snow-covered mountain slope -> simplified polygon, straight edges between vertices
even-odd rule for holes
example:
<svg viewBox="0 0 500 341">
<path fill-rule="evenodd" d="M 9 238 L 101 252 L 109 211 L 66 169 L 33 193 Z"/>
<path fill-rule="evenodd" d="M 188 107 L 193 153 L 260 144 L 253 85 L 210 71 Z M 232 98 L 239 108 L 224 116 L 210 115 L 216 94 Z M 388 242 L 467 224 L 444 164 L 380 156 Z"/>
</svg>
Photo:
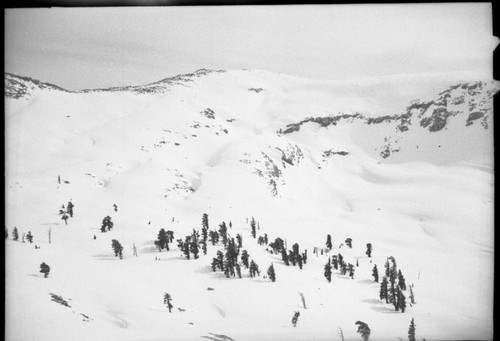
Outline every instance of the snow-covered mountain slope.
<svg viewBox="0 0 500 341">
<path fill-rule="evenodd" d="M 41 81 L 5 74 L 6 176 L 6 284 L 7 340 L 162 340 L 224 339 L 222 334 L 235 340 L 337 340 L 340 327 L 346 340 L 360 339 L 355 321 L 363 321 L 371 327 L 371 340 L 395 340 L 407 337 L 409 322 L 415 318 L 417 339 L 492 339 L 493 257 L 493 174 L 492 97 L 499 89 L 498 83 L 474 74 L 423 75 L 342 82 L 311 81 L 259 70 L 223 71 L 200 70 L 146 85 L 70 92 Z M 252 279 L 244 267 L 241 280 L 212 270 L 211 261 L 224 246 L 208 244 L 207 254 L 188 261 L 174 241 L 169 252 L 159 252 L 154 243 L 161 228 L 172 231 L 178 240 L 201 228 L 202 213 L 208 213 L 211 231 L 225 221 L 230 236 L 242 235 L 243 247 L 260 267 L 261 275 Z M 392 255 L 415 294 L 415 304 L 409 305 L 409 288 L 404 293 L 408 302 L 406 312 L 394 312 L 394 306 L 379 299 L 379 286 L 371 276 L 375 263 L 382 279 L 385 261 Z M 284 238 L 290 251 L 295 242 L 309 255 L 302 269 L 284 264 L 280 254 L 271 254 L 250 235 L 251 216 L 259 222 L 255 237 Z M 355 266 L 354 279 L 334 269 L 331 284 L 322 275 L 330 255 L 340 253 Z M 14 225 L 20 234 L 32 231 L 34 244 L 11 240 Z M 75 214 L 65 224 L 58 211 L 71 200 Z M 115 258 L 110 243 L 114 238 L 124 246 L 124 259 Z M 111 232 L 100 232 L 103 217 L 110 216 L 115 226 Z M 324 251 L 327 233 L 333 237 L 333 250 L 314 255 L 315 247 Z M 165 291 L 172 295 L 174 308 L 171 314 L 162 302 Z M 52 267 L 48 279 L 38 272 L 43 261 Z M 272 262 L 276 272 L 276 283 L 264 277 Z M 296 328 L 290 323 L 295 310 L 301 312 Z M 365 254 L 367 242 L 374 246 L 371 259 Z M 305 295 L 307 309 L 303 308 L 298 291 Z M 350 237 L 354 247 L 340 246 Z"/>
</svg>

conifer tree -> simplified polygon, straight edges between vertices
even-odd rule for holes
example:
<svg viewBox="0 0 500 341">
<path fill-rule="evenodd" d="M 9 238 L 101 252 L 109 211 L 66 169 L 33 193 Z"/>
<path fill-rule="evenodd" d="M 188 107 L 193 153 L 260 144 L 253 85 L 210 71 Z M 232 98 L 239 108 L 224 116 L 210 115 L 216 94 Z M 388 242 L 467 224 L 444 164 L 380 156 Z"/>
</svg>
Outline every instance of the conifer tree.
<svg viewBox="0 0 500 341">
<path fill-rule="evenodd" d="M 23 231 L 22 236 L 22 243 L 25 243 L 25 234 Z"/>
<path fill-rule="evenodd" d="M 288 259 L 290 263 L 294 266 L 296 265 L 296 258 L 294 256 L 293 252 L 290 250 L 289 249 Z"/>
<path fill-rule="evenodd" d="M 257 275 L 261 276 L 260 275 L 260 273 L 258 265 L 252 260 L 251 260 L 249 269 L 250 271 L 250 277 L 255 277 Z"/>
<path fill-rule="evenodd" d="M 162 227 L 159 232 L 157 238 L 157 240 L 155 241 L 155 245 L 159 248 L 160 253 L 162 249 L 166 247 L 168 251 L 168 237 L 166 232 Z"/>
<path fill-rule="evenodd" d="M 238 276 L 238 278 L 242 278 L 241 273 L 241 269 L 239 264 L 237 262 L 235 265 L 236 272 Z"/>
<path fill-rule="evenodd" d="M 204 240 L 200 241 L 201 247 L 202 245 L 202 250 L 204 255 L 207 255 L 207 245 L 206 241 L 202 241 Z"/>
<path fill-rule="evenodd" d="M 245 250 L 243 250 L 241 254 L 241 260 L 244 266 L 248 269 L 249 267 L 249 255 L 247 251 Z"/>
<path fill-rule="evenodd" d="M 346 245 L 350 248 L 352 248 L 352 238 L 347 238 L 345 241 Z"/>
<path fill-rule="evenodd" d="M 356 257 L 356 267 L 359 267 L 358 257 L 357 259 Z"/>
<path fill-rule="evenodd" d="M 354 273 L 355 272 L 354 267 L 350 262 L 347 267 L 349 274 L 349 275 L 351 278 L 352 279 L 353 279 Z"/>
<path fill-rule="evenodd" d="M 381 283 L 380 287 L 379 296 L 380 300 L 381 300 L 385 299 L 386 303 L 389 303 L 388 296 L 388 286 L 387 277 L 384 276 Z"/>
<path fill-rule="evenodd" d="M 343 259 L 343 257 L 339 252 L 338 257 L 338 261 L 339 267 L 343 266 L 341 265 L 344 264 Z"/>
<path fill-rule="evenodd" d="M 12 234 L 14 242 L 15 240 L 16 242 L 19 238 L 19 235 L 17 227 L 15 226 L 13 229 Z"/>
<path fill-rule="evenodd" d="M 253 216 L 250 223 L 251 227 L 251 234 L 254 239 L 256 238 L 256 223 L 254 218 Z"/>
<path fill-rule="evenodd" d="M 397 288 L 397 305 L 396 312 L 399 308 L 403 314 L 404 313 L 406 308 L 406 298 L 403 293 L 399 286 Z"/>
<path fill-rule="evenodd" d="M 26 240 L 27 239 L 29 243 L 33 243 L 33 237 L 31 233 L 31 232 L 30 230 L 26 236 Z"/>
<path fill-rule="evenodd" d="M 408 333 L 408 340 L 411 341 L 416 341 L 415 334 L 415 329 L 416 326 L 414 322 L 414 318 L 412 318 L 409 328 Z"/>
<path fill-rule="evenodd" d="M 67 205 L 67 213 L 71 216 L 69 217 L 73 217 L 73 209 L 74 205 L 70 200 Z"/>
<path fill-rule="evenodd" d="M 374 281 L 377 282 L 378 282 L 379 279 L 378 274 L 378 270 L 376 264 L 375 264 L 373 269 L 372 272 L 372 276 L 374 277 Z"/>
<path fill-rule="evenodd" d="M 280 252 L 284 249 L 284 242 L 281 238 L 277 237 L 274 242 L 269 243 L 269 245 L 273 250 L 275 253 Z"/>
<path fill-rule="evenodd" d="M 61 219 L 65 221 L 65 225 L 67 225 L 67 221 L 69 218 L 69 216 L 68 215 L 64 213 L 61 218 Z"/>
<path fill-rule="evenodd" d="M 338 262 L 336 254 L 335 256 L 334 254 L 331 258 L 333 267 L 336 270 L 338 270 Z"/>
<path fill-rule="evenodd" d="M 190 259 L 190 252 L 191 236 L 187 236 L 186 235 L 185 240 L 182 245 L 183 245 L 182 249 L 181 250 L 188 260 Z"/>
<path fill-rule="evenodd" d="M 268 237 L 266 232 L 264 235 L 264 242 L 267 246 L 268 242 Z"/>
<path fill-rule="evenodd" d="M 204 213 L 202 217 L 202 227 L 207 230 L 209 230 L 209 225 L 208 214 Z"/>
<path fill-rule="evenodd" d="M 113 239 L 112 242 L 112 248 L 115 254 L 115 256 L 117 256 L 121 259 L 123 259 L 123 255 L 122 253 L 123 249 L 122 245 L 117 241 L 119 240 Z"/>
<path fill-rule="evenodd" d="M 296 311 L 294 314 L 293 318 L 292 319 L 292 323 L 295 328 L 298 321 L 299 315 L 300 317 L 300 312 Z"/>
<path fill-rule="evenodd" d="M 302 253 L 302 259 L 304 264 L 306 264 L 307 260 L 307 248 L 306 250 L 305 248 L 304 253 Z"/>
<path fill-rule="evenodd" d="M 371 331 L 369 327 L 366 323 L 359 321 L 358 321 L 354 324 L 358 326 L 357 333 L 359 333 L 363 339 L 364 341 L 368 341 Z"/>
<path fill-rule="evenodd" d="M 45 263 L 43 262 L 40 266 L 40 272 L 44 274 L 44 278 L 47 278 L 50 272 L 50 266 L 49 266 Z"/>
<path fill-rule="evenodd" d="M 168 242 L 171 243 L 172 243 L 174 239 L 174 235 L 173 231 L 169 230 L 165 233 L 167 234 Z M 167 246 L 167 250 L 169 250 L 168 248 L 168 244 Z"/>
<path fill-rule="evenodd" d="M 281 253 L 282 259 L 285 265 L 288 266 L 289 266 L 289 262 L 287 252 L 285 249 L 282 249 Z"/>
<path fill-rule="evenodd" d="M 399 310 L 398 297 L 398 293 L 399 287 L 395 287 L 394 284 L 394 282 L 390 281 L 389 294 L 389 302 L 393 304 L 395 308 L 396 312 L 397 311 Z"/>
<path fill-rule="evenodd" d="M 402 290 L 406 290 L 406 286 L 404 276 L 402 274 L 401 270 L 398 270 L 398 285 L 401 289 Z"/>
<path fill-rule="evenodd" d="M 226 247 L 227 241 L 227 227 L 225 223 L 226 222 L 222 222 L 219 226 L 219 235 L 222 240 L 223 245 Z"/>
<path fill-rule="evenodd" d="M 371 257 L 372 248 L 372 244 L 370 243 L 369 242 L 366 246 L 367 248 L 366 253 L 369 258 Z"/>
<path fill-rule="evenodd" d="M 302 269 L 303 265 L 303 259 L 301 254 L 299 254 L 295 257 L 297 258 L 297 264 L 299 267 L 299 269 Z"/>
<path fill-rule="evenodd" d="M 276 277 L 274 267 L 272 263 L 271 264 L 269 268 L 268 267 L 267 273 L 269 277 L 269 279 L 273 282 L 277 281 L 276 280 Z"/>
<path fill-rule="evenodd" d="M 101 231 L 102 232 L 110 231 L 114 226 L 114 224 L 111 220 L 111 218 L 110 216 L 106 216 L 103 220 L 102 222 Z"/>
<path fill-rule="evenodd" d="M 212 244 L 213 245 L 217 244 L 219 240 L 219 235 L 217 231 L 211 231 L 213 230 L 209 231 L 209 237 Z"/>
<path fill-rule="evenodd" d="M 218 266 L 218 262 L 217 258 L 213 258 L 211 264 L 211 265 L 213 272 L 216 272 Z"/>
<path fill-rule="evenodd" d="M 171 312 L 171 311 L 173 307 L 173 305 L 171 303 L 172 299 L 170 295 L 171 294 L 165 293 L 164 296 L 164 304 L 168 306 L 167 307 L 169 311 L 170 314 Z"/>
<path fill-rule="evenodd" d="M 329 233 L 327 236 L 326 245 L 326 247 L 330 250 L 332 249 L 332 245 L 331 236 Z"/>
<path fill-rule="evenodd" d="M 193 255 L 195 259 L 197 259 L 199 258 L 198 253 L 199 255 L 199 248 L 198 243 L 196 238 L 192 238 L 192 240 L 189 246 L 189 250 Z M 189 260 L 189 257 L 188 258 Z"/>
<path fill-rule="evenodd" d="M 242 248 L 242 238 L 241 234 L 237 234 L 236 237 L 236 238 L 238 245 L 239 248 Z"/>
<path fill-rule="evenodd" d="M 216 254 L 217 258 L 217 263 L 221 271 L 224 271 L 224 256 L 222 252 L 223 251 L 218 250 Z"/>
<path fill-rule="evenodd" d="M 327 279 L 330 284 L 331 280 L 331 277 L 332 275 L 330 259 L 329 259 L 327 263 L 324 268 L 324 275 L 326 279 Z"/>
</svg>

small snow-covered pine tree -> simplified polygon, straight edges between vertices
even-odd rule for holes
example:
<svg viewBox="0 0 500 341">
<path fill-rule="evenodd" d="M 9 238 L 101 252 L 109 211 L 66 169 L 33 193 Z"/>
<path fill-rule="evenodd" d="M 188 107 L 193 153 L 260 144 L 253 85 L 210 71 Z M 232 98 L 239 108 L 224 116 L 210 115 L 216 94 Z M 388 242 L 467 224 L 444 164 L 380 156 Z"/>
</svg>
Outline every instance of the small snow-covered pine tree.
<svg viewBox="0 0 500 341">
<path fill-rule="evenodd" d="M 365 323 L 361 321 L 358 321 L 354 324 L 358 326 L 357 333 L 359 333 L 363 339 L 364 341 L 368 341 L 371 331 L 368 325 Z"/>
<path fill-rule="evenodd" d="M 411 341 L 416 341 L 415 334 L 415 332 L 416 326 L 414 322 L 414 318 L 411 319 L 413 320 L 411 320 L 408 332 L 408 340 Z"/>
<path fill-rule="evenodd" d="M 12 237 L 14 238 L 11 238 L 15 241 L 17 241 L 19 238 L 19 233 L 17 227 L 15 226 L 12 231 Z"/>
<path fill-rule="evenodd" d="M 269 279 L 273 282 L 277 281 L 276 280 L 276 276 L 273 264 L 271 263 L 270 267 L 268 268 L 267 273 L 269 277 Z"/>
</svg>

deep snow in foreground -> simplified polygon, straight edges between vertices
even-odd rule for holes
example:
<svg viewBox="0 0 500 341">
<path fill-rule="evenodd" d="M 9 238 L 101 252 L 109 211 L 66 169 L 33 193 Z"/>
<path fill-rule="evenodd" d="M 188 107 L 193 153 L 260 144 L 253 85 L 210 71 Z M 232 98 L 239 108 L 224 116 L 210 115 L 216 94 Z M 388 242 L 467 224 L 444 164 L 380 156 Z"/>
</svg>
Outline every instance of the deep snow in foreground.
<svg viewBox="0 0 500 341">
<path fill-rule="evenodd" d="M 493 339 L 493 174 L 492 97 L 499 85 L 480 75 L 462 74 L 413 76 L 346 82 L 311 81 L 258 70 L 215 72 L 203 70 L 143 86 L 72 92 L 6 73 L 6 230 L 6 340 L 223 340 L 225 336 L 235 340 L 340 340 L 340 328 L 346 340 L 361 340 L 355 321 L 364 321 L 371 329 L 370 341 L 407 339 L 410 320 L 415 319 L 417 340 Z M 210 230 L 216 230 L 224 220 L 231 236 L 242 235 L 243 248 L 260 267 L 261 275 L 252 279 L 244 268 L 241 279 L 212 271 L 211 260 L 223 246 L 208 244 L 208 254 L 188 261 L 173 241 L 170 251 L 159 252 L 154 243 L 161 228 L 173 231 L 177 240 L 201 228 L 202 213 L 208 214 Z M 379 283 L 373 282 L 372 269 L 376 263 L 382 279 L 386 258 L 393 255 L 415 297 L 404 313 L 379 299 Z M 288 250 L 296 243 L 309 254 L 303 268 L 284 265 L 280 254 L 271 254 L 251 236 L 250 220 L 253 216 L 258 223 L 257 236 L 286 239 Z M 348 263 L 358 263 L 353 279 L 334 269 L 331 284 L 322 275 L 329 256 L 340 252 Z M 66 226 L 58 211 L 71 200 L 75 213 Z M 313 254 L 314 247 L 325 249 L 326 235 L 332 235 L 333 247 L 329 254 Z M 122 260 L 114 256 L 110 240 L 117 239 L 124 247 Z M 101 233 L 101 220 L 109 215 L 114 223 L 113 231 Z M 170 314 L 162 300 L 165 292 L 171 295 L 174 308 Z M 43 261 L 52 267 L 48 279 L 38 272 Z M 276 283 L 264 277 L 272 262 L 276 272 Z M 21 234 L 32 231 L 34 243 L 21 243 Z M 301 312 L 296 328 L 290 323 L 295 310 Z M 374 246 L 371 259 L 365 254 L 367 242 Z M 19 230 L 19 241 L 11 240 L 14 226 Z M 352 249 L 343 244 L 346 238 L 352 238 Z M 304 294 L 307 308 L 303 307 L 299 292 Z M 132 255 L 135 244 L 139 256 Z"/>
</svg>

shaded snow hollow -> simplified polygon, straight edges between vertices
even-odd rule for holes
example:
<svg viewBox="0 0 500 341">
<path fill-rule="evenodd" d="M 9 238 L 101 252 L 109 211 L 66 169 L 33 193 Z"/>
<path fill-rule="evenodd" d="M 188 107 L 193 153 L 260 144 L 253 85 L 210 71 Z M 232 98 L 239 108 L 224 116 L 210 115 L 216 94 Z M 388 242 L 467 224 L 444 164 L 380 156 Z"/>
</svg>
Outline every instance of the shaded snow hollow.
<svg viewBox="0 0 500 341">
<path fill-rule="evenodd" d="M 6 178 L 6 227 L 10 235 L 6 243 L 6 340 L 338 340 L 340 327 L 346 340 L 360 340 L 355 321 L 367 322 L 371 330 L 370 340 L 406 339 L 411 318 L 415 319 L 417 339 L 491 339 L 493 334 L 493 173 L 492 98 L 499 84 L 471 74 L 426 75 L 339 82 L 314 81 L 258 70 L 226 71 L 201 70 L 146 85 L 74 92 L 24 77 L 5 74 Z M 252 279 L 244 268 L 241 278 L 226 278 L 222 272 L 213 272 L 209 264 L 222 245 L 208 246 L 208 254 L 187 261 L 174 242 L 169 252 L 159 252 L 154 243 L 160 228 L 173 231 L 177 240 L 201 228 L 202 213 L 208 213 L 210 230 L 231 222 L 230 236 L 243 235 L 243 248 L 260 267 L 261 275 Z M 379 285 L 372 280 L 372 267 L 376 264 L 382 278 L 386 258 L 393 255 L 408 284 L 412 284 L 416 302 L 402 313 L 379 299 Z M 286 239 L 288 250 L 297 242 L 302 253 L 307 248 L 308 259 L 303 268 L 284 265 L 280 255 L 273 255 L 251 237 L 249 221 L 253 215 L 258 222 L 257 236 Z M 315 247 L 324 248 L 327 234 L 332 234 L 333 254 L 341 253 L 349 264 L 358 262 L 353 279 L 334 270 L 331 284 L 323 275 L 328 256 L 312 254 Z M 58 210 L 72 200 L 75 215 L 64 225 Z M 116 227 L 110 232 L 100 233 L 102 218 L 110 215 Z M 114 256 L 110 240 L 117 239 L 124 247 L 122 260 Z M 50 276 L 45 279 L 38 269 L 43 261 L 51 266 Z M 276 283 L 264 277 L 272 262 L 276 272 Z M 172 295 L 172 314 L 162 301 L 165 291 Z M 21 234 L 31 231 L 35 243 L 21 243 Z M 295 310 L 301 312 L 296 328 L 290 323 Z M 18 227 L 20 240 L 12 241 L 12 227 Z M 367 242 L 373 245 L 372 259 L 365 255 Z M 352 249 L 340 245 L 348 238 L 354 240 Z M 303 308 L 299 292 L 304 294 L 308 309 Z"/>
</svg>

